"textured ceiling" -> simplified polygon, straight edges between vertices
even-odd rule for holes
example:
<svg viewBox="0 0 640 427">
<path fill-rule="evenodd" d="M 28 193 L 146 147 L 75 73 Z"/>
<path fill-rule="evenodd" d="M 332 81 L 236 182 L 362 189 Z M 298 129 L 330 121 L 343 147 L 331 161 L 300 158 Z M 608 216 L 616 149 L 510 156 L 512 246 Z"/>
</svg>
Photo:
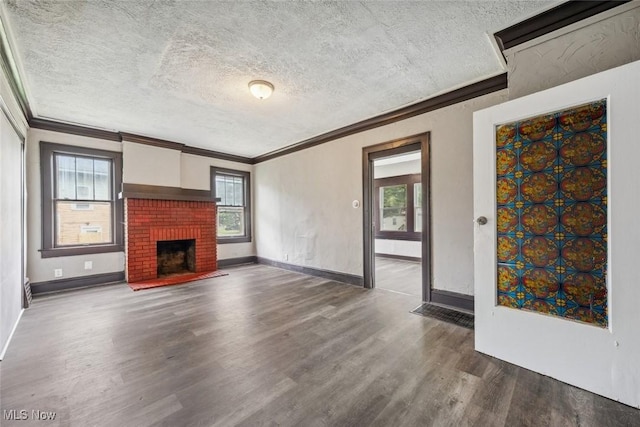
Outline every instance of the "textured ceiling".
<svg viewBox="0 0 640 427">
<path fill-rule="evenodd" d="M 253 157 L 430 97 L 435 94 L 504 71 L 488 35 L 551 6 L 554 1 L 430 1 L 370 2 L 142 1 L 47 1 L 7 0 L 3 9 L 34 116 L 166 139 L 216 151 Z M 266 79 L 277 88 L 271 98 L 262 102 L 251 96 L 246 85 L 252 79 Z"/>
</svg>

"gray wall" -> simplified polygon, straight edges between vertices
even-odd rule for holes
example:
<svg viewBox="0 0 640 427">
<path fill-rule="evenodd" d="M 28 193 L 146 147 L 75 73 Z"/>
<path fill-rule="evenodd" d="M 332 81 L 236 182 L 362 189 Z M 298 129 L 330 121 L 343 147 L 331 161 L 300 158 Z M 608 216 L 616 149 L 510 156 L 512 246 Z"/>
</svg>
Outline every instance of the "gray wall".
<svg viewBox="0 0 640 427">
<path fill-rule="evenodd" d="M 543 90 L 640 59 L 640 2 L 636 1 L 598 15 L 524 44 L 505 51 L 508 66 L 509 80 L 509 95 L 511 99 Z"/>
</svg>

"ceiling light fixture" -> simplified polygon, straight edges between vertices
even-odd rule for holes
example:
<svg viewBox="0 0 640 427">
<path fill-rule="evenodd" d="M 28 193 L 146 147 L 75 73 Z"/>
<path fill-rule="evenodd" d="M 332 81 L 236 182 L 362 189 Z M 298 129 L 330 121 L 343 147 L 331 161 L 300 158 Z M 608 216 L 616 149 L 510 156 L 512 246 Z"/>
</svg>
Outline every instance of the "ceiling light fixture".
<svg viewBox="0 0 640 427">
<path fill-rule="evenodd" d="M 274 86 L 270 82 L 262 80 L 256 80 L 249 82 L 248 86 L 252 95 L 259 99 L 264 99 L 268 98 L 272 94 L 274 90 Z"/>
</svg>

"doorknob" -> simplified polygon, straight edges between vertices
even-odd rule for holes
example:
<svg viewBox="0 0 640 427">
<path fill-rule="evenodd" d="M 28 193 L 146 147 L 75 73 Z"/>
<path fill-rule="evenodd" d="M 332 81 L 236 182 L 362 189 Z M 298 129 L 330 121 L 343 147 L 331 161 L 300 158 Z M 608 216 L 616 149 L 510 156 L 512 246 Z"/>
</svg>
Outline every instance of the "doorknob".
<svg viewBox="0 0 640 427">
<path fill-rule="evenodd" d="M 488 221 L 486 217 L 482 216 L 481 216 L 477 218 L 476 221 L 479 225 L 483 225 L 487 224 Z"/>
</svg>

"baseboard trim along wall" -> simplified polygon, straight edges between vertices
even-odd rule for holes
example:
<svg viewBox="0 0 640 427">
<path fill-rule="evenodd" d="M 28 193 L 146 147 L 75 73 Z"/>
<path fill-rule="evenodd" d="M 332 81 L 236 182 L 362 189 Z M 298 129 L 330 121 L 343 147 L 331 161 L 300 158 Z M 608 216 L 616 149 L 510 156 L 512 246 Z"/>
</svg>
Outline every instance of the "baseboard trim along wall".
<svg viewBox="0 0 640 427">
<path fill-rule="evenodd" d="M 362 276 L 353 275 L 329 270 L 326 270 L 280 262 L 261 257 L 257 257 L 258 263 L 284 269 L 309 275 L 328 279 L 358 286 L 364 286 L 364 280 Z"/>
<path fill-rule="evenodd" d="M 250 264 L 256 264 L 258 261 L 256 255 L 252 256 L 248 256 L 240 257 L 225 259 L 218 259 L 217 262 L 218 268 L 222 268 L 239 265 Z"/>
<path fill-rule="evenodd" d="M 25 310 L 23 309 L 22 309 L 7 339 L 6 343 L 5 343 L 1 353 L 0 354 L 0 360 L 1 362 L 4 358 L 9 346 L 15 332 L 23 314 Z"/>
<path fill-rule="evenodd" d="M 470 312 L 474 312 L 474 296 L 468 295 L 443 290 L 433 289 L 431 291 L 431 299 L 429 302 L 441 304 L 456 308 L 462 309 Z"/>
<path fill-rule="evenodd" d="M 415 257 L 400 255 L 390 254 L 376 253 L 375 256 L 377 257 L 384 258 L 401 260 L 415 262 L 421 262 L 422 259 L 419 257 Z"/>
<path fill-rule="evenodd" d="M 32 295 L 39 295 L 54 292 L 79 288 L 102 285 L 111 283 L 124 282 L 125 280 L 125 275 L 124 270 L 120 272 L 108 273 L 63 279 L 41 282 L 31 284 Z"/>
</svg>

